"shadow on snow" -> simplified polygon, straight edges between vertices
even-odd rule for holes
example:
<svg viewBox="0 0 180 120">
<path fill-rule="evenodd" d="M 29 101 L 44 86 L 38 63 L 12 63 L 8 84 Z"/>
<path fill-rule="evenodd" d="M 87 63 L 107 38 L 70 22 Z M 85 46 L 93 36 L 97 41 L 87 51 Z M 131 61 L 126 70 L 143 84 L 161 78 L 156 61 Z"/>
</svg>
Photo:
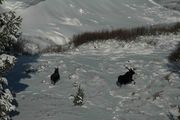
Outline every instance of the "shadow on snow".
<svg viewBox="0 0 180 120">
<path fill-rule="evenodd" d="M 10 90 L 16 93 L 18 93 L 25 90 L 28 86 L 27 84 L 22 83 L 23 78 L 24 79 L 31 78 L 31 75 L 27 72 L 25 72 L 29 69 L 30 69 L 31 66 L 28 64 L 32 63 L 36 62 L 36 61 L 38 57 L 38 55 L 34 56 L 21 56 L 17 57 L 17 60 L 15 65 L 11 71 L 7 74 L 7 78 L 9 83 L 9 86 Z"/>
</svg>

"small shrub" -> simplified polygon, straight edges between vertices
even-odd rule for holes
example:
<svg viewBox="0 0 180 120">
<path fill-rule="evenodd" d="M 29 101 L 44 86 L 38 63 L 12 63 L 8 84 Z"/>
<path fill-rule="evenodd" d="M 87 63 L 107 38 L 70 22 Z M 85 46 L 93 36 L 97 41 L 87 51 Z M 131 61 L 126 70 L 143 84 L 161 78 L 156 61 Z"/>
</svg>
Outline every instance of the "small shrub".
<svg viewBox="0 0 180 120">
<path fill-rule="evenodd" d="M 180 120 L 180 106 L 178 106 L 178 110 L 179 114 L 177 117 L 178 120 Z"/>
<path fill-rule="evenodd" d="M 5 0 L 0 0 L 0 4 L 3 4 L 1 3 Z"/>
<path fill-rule="evenodd" d="M 55 53 L 59 52 L 63 52 L 64 51 L 62 46 L 60 45 L 52 45 L 54 46 L 50 46 L 42 50 L 41 53 L 51 53 L 55 52 Z"/>
<path fill-rule="evenodd" d="M 74 98 L 73 102 L 75 106 L 80 106 L 84 104 L 84 95 L 85 95 L 83 90 L 79 85 L 78 90 L 75 96 L 74 97 Z"/>
<path fill-rule="evenodd" d="M 178 106 L 178 110 L 179 114 L 178 116 L 174 116 L 173 114 L 169 112 L 167 115 L 170 120 L 180 120 L 180 106 Z"/>
<path fill-rule="evenodd" d="M 176 120 L 174 116 L 173 117 L 172 113 L 169 112 L 167 115 L 169 119 L 170 120 Z"/>
</svg>

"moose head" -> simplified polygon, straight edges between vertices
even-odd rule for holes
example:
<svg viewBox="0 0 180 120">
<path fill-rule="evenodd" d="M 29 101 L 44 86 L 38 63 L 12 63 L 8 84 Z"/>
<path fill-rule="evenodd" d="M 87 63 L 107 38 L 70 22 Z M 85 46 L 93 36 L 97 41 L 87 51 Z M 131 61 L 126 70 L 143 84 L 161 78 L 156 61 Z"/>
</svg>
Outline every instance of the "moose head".
<svg viewBox="0 0 180 120">
<path fill-rule="evenodd" d="M 133 75 L 135 74 L 135 68 L 131 68 L 125 67 L 125 68 L 129 70 L 123 75 L 119 75 L 118 80 L 116 83 L 118 86 L 125 85 L 131 83 L 133 80 L 134 82 L 135 85 L 135 81 L 133 79 Z"/>
</svg>

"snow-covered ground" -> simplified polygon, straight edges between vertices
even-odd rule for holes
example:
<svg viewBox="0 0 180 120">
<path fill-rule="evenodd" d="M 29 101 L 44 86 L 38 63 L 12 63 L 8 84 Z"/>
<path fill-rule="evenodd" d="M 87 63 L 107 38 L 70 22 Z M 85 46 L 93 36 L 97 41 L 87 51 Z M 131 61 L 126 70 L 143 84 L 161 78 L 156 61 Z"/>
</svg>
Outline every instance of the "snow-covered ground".
<svg viewBox="0 0 180 120">
<path fill-rule="evenodd" d="M 9 84 L 12 90 L 17 93 L 17 100 L 19 104 L 18 109 L 20 113 L 12 119 L 17 120 L 146 120 L 168 120 L 167 114 L 170 112 L 174 115 L 178 115 L 177 105 L 180 105 L 180 76 L 174 72 L 170 63 L 168 63 L 167 57 L 171 51 L 180 40 L 180 34 L 174 35 L 167 35 L 144 37 L 140 37 L 133 42 L 128 43 L 122 42 L 115 42 L 113 39 L 103 43 L 91 43 L 61 54 L 46 54 L 34 56 L 20 56 L 17 60 L 16 65 L 8 76 Z M 24 39 L 30 42 L 27 49 L 37 50 L 39 46 L 44 47 L 55 43 L 60 44 L 64 44 L 68 42 L 72 35 L 86 31 L 97 30 L 104 28 L 132 27 L 136 26 L 161 23 L 166 23 L 180 21 L 180 13 L 171 9 L 166 8 L 152 0 L 88 0 L 7 0 L 4 6 L 9 9 L 14 10 L 23 17 L 22 31 Z M 136 68 L 136 75 L 133 77 L 137 84 L 124 86 L 120 88 L 116 86 L 116 82 L 119 75 L 126 73 L 125 65 Z M 81 84 L 81 86 L 84 90 L 85 94 L 85 103 L 82 107 L 74 106 L 72 96 L 77 90 L 77 84 Z M 59 67 L 61 79 L 54 87 L 50 83 L 50 76 L 53 72 L 55 67 Z M 35 44 L 39 44 L 37 48 Z"/>
<path fill-rule="evenodd" d="M 26 39 L 30 39 L 35 38 L 34 42 L 39 41 L 42 43 L 43 40 L 46 39 L 50 40 L 58 44 L 64 44 L 68 42 L 72 35 L 86 31 L 91 31 L 103 29 L 107 28 L 109 29 L 116 28 L 140 26 L 142 25 L 173 22 L 180 21 L 180 13 L 164 7 L 157 3 L 152 0 L 92 0 L 34 0 L 7 0 L 4 5 L 5 7 L 16 11 L 23 19 L 22 30 L 23 34 Z M 39 42 L 36 43 L 39 44 Z"/>
<path fill-rule="evenodd" d="M 167 114 L 170 112 L 174 115 L 178 115 L 177 105 L 180 105 L 180 79 L 179 75 L 172 72 L 170 68 L 170 64 L 168 62 L 167 57 L 171 51 L 180 39 L 179 35 L 169 35 L 165 36 L 160 36 L 142 37 L 138 38 L 139 42 L 123 43 L 125 42 L 119 43 L 114 41 L 103 43 L 98 43 L 85 45 L 75 50 L 67 52 L 63 54 L 46 54 L 39 56 L 20 56 L 15 67 L 8 76 L 9 83 L 13 90 L 17 92 L 17 100 L 19 104 L 18 108 L 21 113 L 13 118 L 15 120 L 73 120 L 146 120 L 144 119 L 153 120 L 168 120 Z M 124 74 L 127 70 L 124 65 L 136 68 L 136 74 L 134 78 L 136 85 L 131 84 L 120 88 L 116 86 L 116 80 L 120 74 Z M 71 96 L 77 91 L 77 84 L 80 84 L 85 93 L 85 103 L 82 107 L 73 106 L 73 100 Z M 53 72 L 55 67 L 59 68 L 61 79 L 55 86 L 51 86 L 49 77 Z"/>
</svg>

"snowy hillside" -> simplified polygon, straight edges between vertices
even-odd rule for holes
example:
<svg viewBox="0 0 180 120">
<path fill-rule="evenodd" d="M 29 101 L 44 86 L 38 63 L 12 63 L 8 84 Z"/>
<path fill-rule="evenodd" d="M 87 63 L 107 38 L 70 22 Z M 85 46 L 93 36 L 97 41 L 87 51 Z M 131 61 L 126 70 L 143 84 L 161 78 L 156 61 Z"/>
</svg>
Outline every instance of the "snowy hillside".
<svg viewBox="0 0 180 120">
<path fill-rule="evenodd" d="M 18 14 L 22 16 L 23 20 L 23 24 L 22 27 L 24 36 L 28 39 L 32 39 L 32 37 L 36 39 L 35 41 L 41 41 L 41 45 L 45 38 L 59 44 L 64 44 L 69 41 L 73 34 L 80 33 L 86 31 L 92 31 L 101 29 L 108 28 L 112 29 L 113 28 L 141 26 L 142 25 L 162 23 L 175 22 L 180 20 L 180 13 L 169 9 L 165 8 L 159 4 L 156 3 L 152 0 L 112 0 L 114 1 L 108 0 L 90 0 L 92 1 L 86 0 L 8 0 L 5 5 L 5 7 L 14 10 L 16 10 Z M 52 43 L 47 42 L 48 45 Z M 36 43 L 40 44 L 39 42 Z"/>
</svg>

